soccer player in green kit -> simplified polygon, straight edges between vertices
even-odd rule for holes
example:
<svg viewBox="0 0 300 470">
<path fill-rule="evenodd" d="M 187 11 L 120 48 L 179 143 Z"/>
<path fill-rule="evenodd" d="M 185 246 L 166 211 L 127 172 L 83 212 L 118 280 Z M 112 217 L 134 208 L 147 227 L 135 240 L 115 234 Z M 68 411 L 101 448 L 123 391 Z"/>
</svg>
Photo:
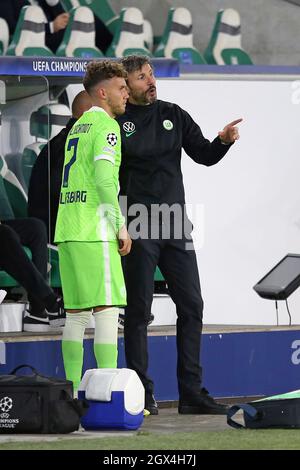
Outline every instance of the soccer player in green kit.
<svg viewBox="0 0 300 470">
<path fill-rule="evenodd" d="M 65 157 L 55 239 L 58 246 L 60 270 L 66 315 L 66 322 L 63 333 L 62 344 L 63 359 L 67 379 L 73 382 L 75 393 L 78 388 L 81 379 L 83 360 L 83 338 L 92 313 L 95 319 L 94 351 L 98 368 L 117 368 L 118 307 L 126 305 L 126 292 L 120 257 L 129 254 L 131 247 L 131 243 L 118 202 L 118 179 L 121 160 L 121 143 L 119 126 L 114 118 L 124 113 L 128 95 L 125 79 L 127 74 L 120 63 L 109 60 L 88 63 L 83 85 L 91 98 L 93 106 L 76 121 L 69 133 L 65 148 Z"/>
</svg>

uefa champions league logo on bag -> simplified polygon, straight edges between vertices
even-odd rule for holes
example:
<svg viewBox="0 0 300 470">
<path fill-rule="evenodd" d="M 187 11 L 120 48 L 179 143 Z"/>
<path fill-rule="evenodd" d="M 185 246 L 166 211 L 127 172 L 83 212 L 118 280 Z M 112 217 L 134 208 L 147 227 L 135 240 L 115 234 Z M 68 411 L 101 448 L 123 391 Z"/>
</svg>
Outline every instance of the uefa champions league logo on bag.
<svg viewBox="0 0 300 470">
<path fill-rule="evenodd" d="M 12 409 L 13 405 L 13 400 L 9 397 L 5 396 L 7 397 L 3 397 L 0 401 L 0 411 L 2 412 L 0 415 L 1 418 L 7 418 L 9 417 L 9 413 L 8 412 Z"/>
<path fill-rule="evenodd" d="M 5 413 L 9 412 L 12 408 L 13 404 L 13 400 L 9 397 L 3 397 L 0 401 L 0 410 Z"/>
</svg>

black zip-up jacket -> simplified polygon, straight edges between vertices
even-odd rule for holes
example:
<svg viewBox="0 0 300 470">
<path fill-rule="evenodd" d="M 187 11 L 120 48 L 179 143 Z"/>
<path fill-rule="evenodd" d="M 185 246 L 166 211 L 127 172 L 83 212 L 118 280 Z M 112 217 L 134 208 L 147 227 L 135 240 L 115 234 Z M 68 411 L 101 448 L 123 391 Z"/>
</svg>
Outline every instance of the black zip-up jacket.
<svg viewBox="0 0 300 470">
<path fill-rule="evenodd" d="M 120 171 L 120 195 L 128 195 L 128 205 L 139 203 L 147 205 L 165 203 L 170 205 L 174 203 L 185 204 L 185 199 L 181 166 L 181 160 L 182 148 L 197 163 L 207 166 L 213 165 L 220 161 L 227 152 L 231 145 L 223 145 L 218 137 L 211 142 L 203 136 L 200 127 L 196 124 L 188 113 L 175 104 L 159 100 L 152 104 L 143 106 L 127 104 L 126 113 L 117 119 L 121 128 L 122 146 L 122 161 Z"/>
</svg>

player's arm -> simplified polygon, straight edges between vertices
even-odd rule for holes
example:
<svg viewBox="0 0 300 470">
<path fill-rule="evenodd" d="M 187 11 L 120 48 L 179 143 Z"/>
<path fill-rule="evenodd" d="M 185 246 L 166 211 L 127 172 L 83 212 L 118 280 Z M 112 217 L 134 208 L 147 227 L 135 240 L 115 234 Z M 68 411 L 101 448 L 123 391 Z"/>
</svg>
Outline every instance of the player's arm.
<svg viewBox="0 0 300 470">
<path fill-rule="evenodd" d="M 123 256 L 129 254 L 131 247 L 131 240 L 125 225 L 125 221 L 120 208 L 113 178 L 113 163 L 110 161 L 103 158 L 95 162 L 95 180 L 98 193 L 103 214 L 108 218 L 114 230 L 116 237 L 119 241 L 119 253 Z"/>
<path fill-rule="evenodd" d="M 122 256 L 128 254 L 131 248 L 131 240 L 125 225 L 125 220 L 121 212 L 118 200 L 118 196 L 113 178 L 115 161 L 115 150 L 107 141 L 105 132 L 100 132 L 94 144 L 95 181 L 100 203 L 100 208 L 110 222 L 116 235 L 116 237 L 119 241 L 119 251 Z"/>
</svg>

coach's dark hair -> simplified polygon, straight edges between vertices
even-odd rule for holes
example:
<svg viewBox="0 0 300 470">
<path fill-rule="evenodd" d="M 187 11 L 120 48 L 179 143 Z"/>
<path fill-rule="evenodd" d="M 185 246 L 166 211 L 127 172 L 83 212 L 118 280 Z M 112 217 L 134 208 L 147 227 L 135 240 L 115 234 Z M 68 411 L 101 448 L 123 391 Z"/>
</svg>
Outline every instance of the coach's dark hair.
<svg viewBox="0 0 300 470">
<path fill-rule="evenodd" d="M 144 55 L 130 55 L 125 57 L 121 60 L 121 63 L 124 67 L 127 73 L 130 73 L 141 70 L 141 69 L 145 64 L 149 64 L 153 70 L 153 66 L 151 60 L 148 56 Z"/>
<path fill-rule="evenodd" d="M 83 84 L 85 89 L 88 93 L 101 81 L 110 79 L 116 77 L 127 78 L 127 73 L 125 69 L 121 63 L 116 61 L 110 60 L 103 60 L 101 61 L 93 61 L 88 63 L 85 75 L 83 80 Z"/>
</svg>

